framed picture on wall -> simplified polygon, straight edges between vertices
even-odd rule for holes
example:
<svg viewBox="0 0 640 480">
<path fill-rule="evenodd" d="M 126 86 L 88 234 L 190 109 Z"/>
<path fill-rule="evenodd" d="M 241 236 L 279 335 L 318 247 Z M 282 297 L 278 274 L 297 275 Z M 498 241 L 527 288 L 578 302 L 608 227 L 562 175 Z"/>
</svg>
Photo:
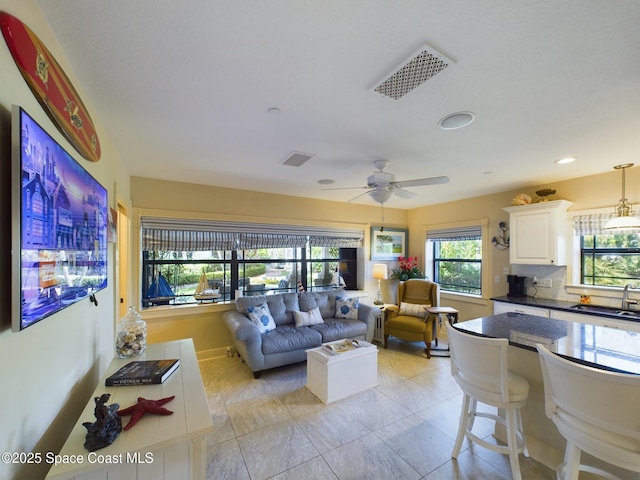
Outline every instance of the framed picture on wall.
<svg viewBox="0 0 640 480">
<path fill-rule="evenodd" d="M 408 250 L 407 246 L 408 240 L 408 229 L 395 229 L 385 227 L 382 232 L 379 227 L 371 227 L 371 260 L 396 260 L 400 257 L 406 257 Z"/>
</svg>

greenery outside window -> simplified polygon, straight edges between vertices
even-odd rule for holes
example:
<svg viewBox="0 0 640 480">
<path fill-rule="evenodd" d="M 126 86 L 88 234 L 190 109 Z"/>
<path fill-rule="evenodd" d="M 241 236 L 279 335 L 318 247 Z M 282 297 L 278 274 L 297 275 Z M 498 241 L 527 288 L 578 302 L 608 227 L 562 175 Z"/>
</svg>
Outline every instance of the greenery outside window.
<svg viewBox="0 0 640 480">
<path fill-rule="evenodd" d="M 194 297 L 200 276 L 205 272 L 210 288 L 218 291 L 220 295 L 217 301 L 229 301 L 235 298 L 235 291 L 241 291 L 245 295 L 260 295 L 297 291 L 299 280 L 307 290 L 321 290 L 340 286 L 357 288 L 357 285 L 346 285 L 344 277 L 339 274 L 341 265 L 346 263 L 346 258 L 355 258 L 354 249 L 331 247 L 311 247 L 309 248 L 277 248 L 230 251 L 185 252 L 167 251 L 143 251 L 143 306 L 188 304 L 198 302 Z M 161 275 L 171 290 L 170 294 L 157 293 L 156 286 Z M 311 258 L 307 259 L 308 250 Z"/>
<path fill-rule="evenodd" d="M 433 277 L 435 282 L 440 284 L 441 290 L 478 295 L 482 295 L 482 259 L 481 238 L 471 240 L 446 240 L 433 242 L 434 256 L 434 268 Z"/>
<path fill-rule="evenodd" d="M 427 230 L 427 249 L 428 266 L 434 282 L 439 284 L 442 292 L 458 293 L 476 296 L 482 296 L 483 290 L 483 230 L 485 222 Z"/>
<path fill-rule="evenodd" d="M 574 234 L 580 240 L 580 283 L 584 285 L 620 287 L 630 283 L 640 283 L 640 233 L 632 231 L 614 233 L 604 230 L 604 226 L 616 214 L 610 211 L 599 213 L 591 213 L 574 216 L 573 221 Z"/>
<path fill-rule="evenodd" d="M 615 286 L 622 287 L 629 283 L 640 283 L 640 235 L 636 233 L 620 233 L 611 235 L 585 235 L 581 237 L 581 284 L 599 286 Z"/>
</svg>

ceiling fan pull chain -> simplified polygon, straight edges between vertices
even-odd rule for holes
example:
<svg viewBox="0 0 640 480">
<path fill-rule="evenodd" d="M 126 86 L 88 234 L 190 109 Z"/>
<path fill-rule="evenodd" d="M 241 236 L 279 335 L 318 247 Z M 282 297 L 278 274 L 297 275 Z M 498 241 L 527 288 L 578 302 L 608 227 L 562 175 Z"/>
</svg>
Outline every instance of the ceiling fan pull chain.
<svg viewBox="0 0 640 480">
<path fill-rule="evenodd" d="M 383 232 L 384 230 L 384 205 L 385 204 L 381 203 L 381 225 L 380 232 Z"/>
</svg>

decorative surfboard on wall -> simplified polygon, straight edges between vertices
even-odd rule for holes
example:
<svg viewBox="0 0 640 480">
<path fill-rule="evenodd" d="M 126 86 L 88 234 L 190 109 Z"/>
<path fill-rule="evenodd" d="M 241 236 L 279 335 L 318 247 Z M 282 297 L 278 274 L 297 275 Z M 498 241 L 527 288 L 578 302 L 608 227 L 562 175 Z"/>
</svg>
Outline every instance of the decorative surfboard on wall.
<svg viewBox="0 0 640 480">
<path fill-rule="evenodd" d="M 88 160 L 96 162 L 100 159 L 101 151 L 97 133 L 88 111 L 67 76 L 53 56 L 31 29 L 17 18 L 5 12 L 0 12 L 0 28 L 14 60 L 27 84 L 46 112 L 61 132 L 81 155 Z"/>
</svg>

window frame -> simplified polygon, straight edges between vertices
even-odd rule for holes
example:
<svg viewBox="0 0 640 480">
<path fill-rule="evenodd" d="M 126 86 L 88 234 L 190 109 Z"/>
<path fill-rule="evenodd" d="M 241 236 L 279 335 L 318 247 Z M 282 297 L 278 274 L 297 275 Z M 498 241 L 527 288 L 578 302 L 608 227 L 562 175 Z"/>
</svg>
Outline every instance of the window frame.
<svg viewBox="0 0 640 480">
<path fill-rule="evenodd" d="M 425 271 L 431 272 L 433 279 L 434 267 L 434 249 L 432 245 L 433 240 L 428 239 L 428 232 L 440 230 L 464 230 L 470 227 L 480 227 L 482 256 L 481 257 L 481 294 L 476 294 L 459 292 L 441 289 L 441 295 L 461 298 L 484 300 L 490 298 L 490 272 L 491 258 L 489 247 L 489 238 L 488 231 L 489 219 L 486 217 L 469 220 L 427 225 L 422 225 L 423 235 L 425 242 Z"/>
<path fill-rule="evenodd" d="M 569 211 L 570 216 L 567 220 L 567 229 L 571 232 L 570 239 L 570 259 L 567 263 L 566 280 L 566 293 L 572 295 L 590 295 L 600 298 L 605 302 L 617 302 L 621 300 L 623 293 L 623 288 L 619 286 L 601 286 L 582 283 L 582 272 L 581 241 L 584 234 L 598 233 L 598 224 L 602 224 L 615 215 L 610 207 Z"/>
<path fill-rule="evenodd" d="M 626 276 L 628 277 L 612 276 L 605 277 L 601 275 L 596 276 L 594 271 L 593 275 L 588 275 L 585 271 L 585 266 L 586 256 L 592 257 L 595 263 L 595 257 L 599 254 L 611 254 L 630 255 L 637 256 L 640 261 L 640 247 L 608 248 L 598 247 L 597 241 L 597 237 L 611 234 L 594 234 L 590 235 L 579 235 L 580 253 L 579 251 L 580 259 L 579 280 L 581 285 L 597 287 L 621 288 L 625 285 L 611 285 L 595 284 L 595 278 L 609 278 L 614 281 L 616 280 L 623 281 L 625 284 L 630 283 L 640 283 L 640 276 L 636 277 Z M 593 248 L 585 247 L 585 237 L 593 237 Z M 594 283 L 585 283 L 586 277 L 594 279 Z"/>
<path fill-rule="evenodd" d="M 480 241 L 481 255 L 480 259 L 454 258 L 444 258 L 439 256 L 440 244 L 444 242 L 440 240 L 431 240 L 433 250 L 432 277 L 440 286 L 441 290 L 442 291 L 453 294 L 464 294 L 482 297 L 482 272 L 483 268 L 482 249 L 482 238 L 479 239 L 475 241 Z M 446 288 L 439 277 L 439 265 L 443 263 L 457 264 L 462 263 L 470 263 L 479 264 L 479 268 L 480 276 L 479 280 L 480 284 L 477 288 L 479 292 L 465 292 L 457 290 L 453 290 Z M 465 287 L 464 285 L 458 285 L 458 287 Z M 475 288 L 477 287 L 466 287 L 468 288 Z M 458 241 L 464 241 L 466 240 L 456 240 Z M 455 240 L 448 240 L 451 241 L 457 241 Z"/>
<path fill-rule="evenodd" d="M 342 277 L 357 290 L 363 289 L 367 284 L 365 273 L 366 262 L 365 258 L 366 246 L 370 224 L 366 222 L 348 222 L 307 219 L 297 219 L 261 217 L 208 213 L 188 212 L 149 208 L 132 207 L 130 213 L 131 243 L 127 246 L 131 251 L 129 267 L 134 274 L 128 286 L 130 303 L 142 309 L 142 265 L 143 229 L 144 222 L 149 219 L 162 225 L 183 221 L 188 224 L 231 225 L 258 225 L 263 232 L 274 231 L 290 234 L 286 229 L 298 230 L 303 229 L 316 244 L 324 238 L 339 238 L 354 242 L 343 248 L 355 248 L 355 256 L 344 259 L 344 270 L 342 262 L 340 268 Z M 144 313 L 145 319 L 178 318 L 191 315 L 199 315 L 204 313 L 227 310 L 232 307 L 233 302 L 226 302 L 181 305 L 179 308 L 171 307 L 146 308 Z"/>
</svg>

